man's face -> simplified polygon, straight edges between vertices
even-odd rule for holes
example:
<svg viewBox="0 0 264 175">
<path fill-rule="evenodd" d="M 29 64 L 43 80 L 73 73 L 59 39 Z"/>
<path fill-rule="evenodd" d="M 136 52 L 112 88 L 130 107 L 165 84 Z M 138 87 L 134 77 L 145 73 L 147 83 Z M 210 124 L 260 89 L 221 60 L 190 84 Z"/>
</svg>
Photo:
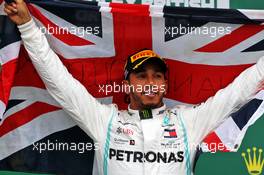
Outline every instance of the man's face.
<svg viewBox="0 0 264 175">
<path fill-rule="evenodd" d="M 124 83 L 130 86 L 130 90 L 129 94 L 130 98 L 130 107 L 133 109 L 156 108 L 162 106 L 163 104 L 162 100 L 167 90 L 167 81 L 164 74 L 160 69 L 158 65 L 154 64 L 146 64 L 138 71 L 130 73 L 128 81 L 127 79 Z"/>
</svg>

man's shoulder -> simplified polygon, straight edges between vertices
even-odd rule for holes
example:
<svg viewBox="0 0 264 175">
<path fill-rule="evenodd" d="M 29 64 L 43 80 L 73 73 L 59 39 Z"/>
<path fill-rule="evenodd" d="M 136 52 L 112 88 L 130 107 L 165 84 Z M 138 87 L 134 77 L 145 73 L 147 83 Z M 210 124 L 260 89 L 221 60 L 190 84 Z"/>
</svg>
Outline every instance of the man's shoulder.
<svg viewBox="0 0 264 175">
<path fill-rule="evenodd" d="M 179 113 L 189 111 L 189 112 L 195 110 L 198 106 L 199 108 L 200 104 L 192 105 L 185 105 L 179 104 L 181 105 L 176 105 L 172 107 L 165 109 L 169 112 L 171 112 L 176 114 Z"/>
<path fill-rule="evenodd" d="M 170 107 L 165 110 L 174 111 L 185 110 L 186 109 L 193 108 L 193 106 L 189 105 L 175 105 L 172 107 Z"/>
</svg>

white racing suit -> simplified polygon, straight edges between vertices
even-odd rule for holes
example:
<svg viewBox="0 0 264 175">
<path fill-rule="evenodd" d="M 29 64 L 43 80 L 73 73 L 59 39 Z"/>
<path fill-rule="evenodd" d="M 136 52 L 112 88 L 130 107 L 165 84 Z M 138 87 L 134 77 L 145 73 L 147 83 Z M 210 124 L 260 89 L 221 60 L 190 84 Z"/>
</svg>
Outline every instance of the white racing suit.
<svg viewBox="0 0 264 175">
<path fill-rule="evenodd" d="M 228 117 L 232 110 L 241 103 L 249 99 L 256 91 L 257 85 L 262 81 L 264 74 L 264 62 L 263 58 L 259 59 L 258 63 L 247 69 L 228 86 L 216 93 L 214 97 L 209 98 L 206 102 L 194 107 L 185 107 L 181 106 L 166 110 L 165 106 L 151 111 L 152 115 L 152 119 L 140 119 L 139 111 L 129 109 L 124 111 L 119 111 L 115 105 L 103 105 L 93 98 L 82 84 L 72 77 L 60 60 L 50 47 L 45 37 L 32 20 L 24 25 L 19 26 L 24 45 L 37 71 L 44 82 L 48 91 L 52 96 L 86 133 L 100 145 L 100 149 L 95 154 L 95 159 L 94 174 L 105 175 L 166 175 L 191 175 L 194 160 L 195 148 L 203 139 L 206 135 L 218 126 L 224 119 Z"/>
</svg>

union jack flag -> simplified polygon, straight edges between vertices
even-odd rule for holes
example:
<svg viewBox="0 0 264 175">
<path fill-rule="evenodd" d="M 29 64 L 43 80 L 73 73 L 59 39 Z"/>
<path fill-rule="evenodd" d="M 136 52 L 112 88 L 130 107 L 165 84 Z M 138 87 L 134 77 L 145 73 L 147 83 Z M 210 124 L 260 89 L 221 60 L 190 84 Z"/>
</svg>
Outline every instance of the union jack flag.
<svg viewBox="0 0 264 175">
<path fill-rule="evenodd" d="M 127 56 L 143 48 L 151 48 L 162 57 L 166 59 L 169 66 L 168 76 L 169 80 L 169 90 L 164 102 L 170 107 L 176 104 L 194 105 L 202 102 L 232 81 L 238 74 L 258 60 L 264 53 L 264 25 L 260 25 L 264 20 L 264 12 L 255 10 L 234 10 L 168 7 L 89 2 L 82 2 L 50 0 L 51 1 L 31 1 L 27 4 L 34 19 L 38 26 L 46 32 L 46 36 L 51 46 L 75 78 L 79 80 L 88 90 L 94 96 L 104 103 L 117 103 L 120 109 L 126 109 L 128 104 L 126 95 L 121 93 L 111 93 L 107 95 L 98 91 L 100 85 L 119 83 L 123 80 L 123 69 Z M 23 156 L 23 150 L 32 151 L 32 144 L 51 137 L 54 139 L 62 137 L 62 132 L 68 132 L 69 136 L 81 132 L 76 125 L 46 91 L 43 83 L 34 69 L 24 48 L 17 28 L 8 18 L 3 11 L 4 2 L 0 0 L 0 59 L 2 70 L 0 80 L 0 115 L 1 119 L 0 128 L 0 169 L 6 169 L 10 157 L 15 157 L 18 153 Z M 26 171 L 69 173 L 69 169 L 58 169 L 44 163 L 40 157 L 38 165 L 29 167 Z M 220 132 L 212 132 L 210 139 L 206 138 L 205 142 L 222 141 L 216 134 Z M 83 136 L 84 141 L 90 140 L 87 136 Z M 86 170 L 88 174 L 92 170 Z"/>
</svg>

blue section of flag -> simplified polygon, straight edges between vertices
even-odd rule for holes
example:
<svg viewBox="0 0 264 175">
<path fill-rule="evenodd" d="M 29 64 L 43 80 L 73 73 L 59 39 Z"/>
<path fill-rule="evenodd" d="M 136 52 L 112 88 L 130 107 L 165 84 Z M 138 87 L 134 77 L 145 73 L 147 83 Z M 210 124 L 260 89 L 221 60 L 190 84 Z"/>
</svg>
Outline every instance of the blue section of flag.
<svg viewBox="0 0 264 175">
<path fill-rule="evenodd" d="M 244 50 L 241 52 L 250 52 L 263 51 L 264 49 L 264 40 L 261 40 L 261 41 Z"/>
<path fill-rule="evenodd" d="M 249 120 L 256 111 L 262 102 L 262 100 L 257 99 L 253 99 L 241 108 L 240 109 L 240 110 L 236 112 L 231 115 L 234 121 L 241 131 L 243 129 L 246 124 L 247 124 Z"/>
</svg>

